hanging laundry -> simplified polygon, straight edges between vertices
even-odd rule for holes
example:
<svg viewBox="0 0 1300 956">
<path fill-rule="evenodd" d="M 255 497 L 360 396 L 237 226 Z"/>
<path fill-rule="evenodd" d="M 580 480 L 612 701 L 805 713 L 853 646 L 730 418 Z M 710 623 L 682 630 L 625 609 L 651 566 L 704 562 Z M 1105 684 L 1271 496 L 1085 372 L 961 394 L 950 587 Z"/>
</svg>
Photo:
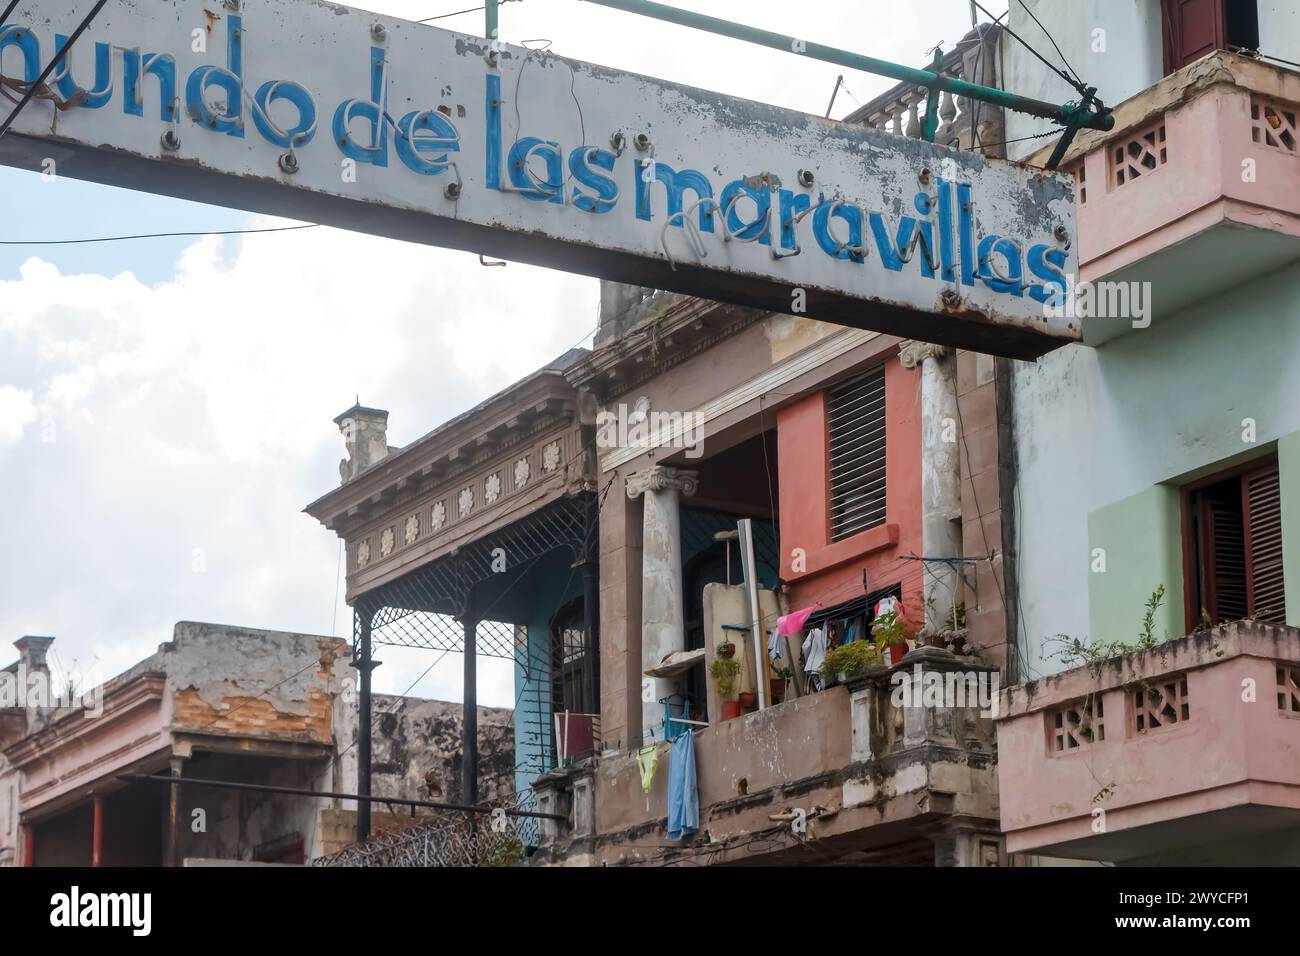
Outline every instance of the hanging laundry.
<svg viewBox="0 0 1300 956">
<path fill-rule="evenodd" d="M 768 633 L 767 647 L 769 659 L 774 663 L 778 662 L 782 656 L 782 638 L 778 629 L 771 629 Z"/>
<path fill-rule="evenodd" d="M 643 792 L 648 793 L 652 790 L 658 762 L 658 752 L 657 747 L 651 746 L 640 749 L 636 756 Z"/>
<path fill-rule="evenodd" d="M 827 651 L 827 640 L 825 630 L 819 626 L 809 631 L 801 646 L 804 672 L 810 679 L 815 676 L 820 677 L 820 669 L 825 659 Z"/>
<path fill-rule="evenodd" d="M 696 832 L 699 828 L 699 803 L 693 733 L 688 731 L 679 735 L 674 741 L 669 759 L 667 839 L 679 840 Z"/>
<path fill-rule="evenodd" d="M 778 633 L 782 636 L 793 636 L 802 630 L 804 624 L 815 609 L 815 605 L 778 617 Z"/>
<path fill-rule="evenodd" d="M 855 642 L 858 638 L 858 633 L 855 624 L 854 619 L 846 618 L 843 624 L 843 637 L 840 644 L 849 644 Z"/>
</svg>

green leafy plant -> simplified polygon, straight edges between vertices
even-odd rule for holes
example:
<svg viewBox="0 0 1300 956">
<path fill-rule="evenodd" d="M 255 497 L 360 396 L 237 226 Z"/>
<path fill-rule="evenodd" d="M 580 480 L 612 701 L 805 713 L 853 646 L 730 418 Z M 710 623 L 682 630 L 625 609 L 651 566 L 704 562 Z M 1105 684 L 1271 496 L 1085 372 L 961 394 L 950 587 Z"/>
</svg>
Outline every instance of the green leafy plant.
<svg viewBox="0 0 1300 956">
<path fill-rule="evenodd" d="M 721 697 L 728 699 L 733 695 L 740 669 L 740 663 L 734 659 L 724 658 L 717 658 L 710 664 L 710 674 Z"/>
<path fill-rule="evenodd" d="M 525 853 L 523 845 L 518 839 L 510 838 L 493 844 L 485 855 L 482 865 L 486 867 L 516 867 L 524 865 Z"/>
<path fill-rule="evenodd" d="M 1143 622 L 1137 645 L 1139 649 L 1148 649 L 1155 646 L 1158 642 L 1154 636 L 1154 622 L 1155 614 L 1162 605 L 1166 588 L 1161 583 L 1155 590 L 1145 605 Z"/>
<path fill-rule="evenodd" d="M 829 679 L 841 674 L 851 677 L 880 662 L 880 651 L 872 641 L 863 640 L 840 646 L 828 652 L 821 667 L 821 673 Z"/>
<path fill-rule="evenodd" d="M 1136 641 L 1130 642 L 1120 640 L 1087 642 L 1061 634 L 1050 643 L 1060 644 L 1060 648 L 1050 656 L 1061 660 L 1067 667 L 1088 666 L 1098 673 L 1103 663 L 1110 659 L 1153 648 L 1164 642 L 1154 636 L 1155 614 L 1164 603 L 1165 587 L 1162 583 L 1155 590 L 1144 606 L 1143 621 Z"/>
<path fill-rule="evenodd" d="M 905 619 L 901 618 L 896 611 L 888 611 L 876 618 L 871 627 L 872 641 L 877 649 L 882 652 L 890 646 L 905 645 L 911 636 L 911 629 Z"/>
<path fill-rule="evenodd" d="M 951 613 L 945 620 L 945 626 L 950 630 L 957 631 L 966 629 L 966 612 L 964 601 L 959 600 L 953 606 Z"/>
</svg>

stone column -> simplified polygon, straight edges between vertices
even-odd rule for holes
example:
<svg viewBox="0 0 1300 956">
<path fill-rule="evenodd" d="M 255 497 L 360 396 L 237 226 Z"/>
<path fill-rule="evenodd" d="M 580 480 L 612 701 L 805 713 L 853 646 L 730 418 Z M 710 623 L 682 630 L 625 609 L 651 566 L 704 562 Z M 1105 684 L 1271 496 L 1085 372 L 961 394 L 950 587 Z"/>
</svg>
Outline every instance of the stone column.
<svg viewBox="0 0 1300 956">
<path fill-rule="evenodd" d="M 655 666 L 668 654 L 685 649 L 679 496 L 692 496 L 698 488 L 697 472 L 661 466 L 656 466 L 627 478 L 628 498 L 643 497 L 642 603 L 642 670 Z M 662 740 L 662 698 L 680 691 L 680 682 L 674 679 L 642 678 L 642 726 L 648 740 L 652 728 L 656 739 Z"/>
<path fill-rule="evenodd" d="M 955 349 L 913 341 L 902 348 L 899 359 L 904 368 L 921 370 L 922 448 L 922 530 L 924 558 L 958 558 L 962 556 L 960 431 L 957 401 L 957 365 Z M 927 560 L 924 571 L 925 633 L 931 634 L 951 627 L 953 608 L 960 595 L 960 579 L 954 566 Z"/>
</svg>

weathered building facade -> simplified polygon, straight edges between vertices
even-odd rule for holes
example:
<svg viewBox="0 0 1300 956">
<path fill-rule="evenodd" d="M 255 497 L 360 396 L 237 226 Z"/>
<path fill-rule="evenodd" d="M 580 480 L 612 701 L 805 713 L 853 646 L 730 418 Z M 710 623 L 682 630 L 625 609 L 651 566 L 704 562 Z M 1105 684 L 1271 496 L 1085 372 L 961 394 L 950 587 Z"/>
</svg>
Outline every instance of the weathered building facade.
<svg viewBox="0 0 1300 956">
<path fill-rule="evenodd" d="M 347 792 L 355 786 L 355 697 L 344 640 L 182 621 L 158 652 L 94 691 L 94 706 L 26 707 L 22 715 L 6 714 L 0 782 L 6 814 L 0 829 L 0 852 L 14 865 L 85 866 L 179 865 L 188 858 L 301 863 L 322 849 L 321 812 L 339 802 L 202 786 L 184 781 L 207 779 L 274 787 Z M 53 638 L 23 638 L 13 673 L 49 676 L 46 654 Z M 139 776 L 159 776 L 179 781 L 176 785 Z"/>
<path fill-rule="evenodd" d="M 1300 220 L 1296 73 L 1258 50 L 1296 61 L 1296 29 L 1274 1 L 1203 8 L 1149 0 L 1121 13 L 1035 3 L 1010 9 L 1015 34 L 1073 36 L 1062 51 L 1116 105 L 1113 131 L 1077 134 L 1063 159 L 1077 179 L 1079 276 L 1061 276 L 1059 308 L 1079 308 L 1076 292 L 1091 282 L 1114 282 L 1121 314 L 1077 314 L 1085 340 L 1027 364 L 642 288 L 604 284 L 596 341 L 403 450 L 399 467 L 345 467 L 345 485 L 310 509 L 349 540 L 349 597 L 360 599 L 354 648 L 363 663 L 372 631 L 420 612 L 459 617 L 462 631 L 433 646 L 472 649 L 483 598 L 498 595 L 490 617 L 514 628 L 520 700 L 534 692 L 535 737 L 516 735 L 516 783 L 534 788 L 543 817 L 532 862 L 552 865 L 745 863 L 1003 865 L 1067 861 L 1208 862 L 1245 859 L 1232 840 L 1275 862 L 1290 859 L 1297 825 L 1294 769 L 1300 521 L 1294 384 Z M 479 570 L 528 507 L 469 520 L 490 479 L 524 444 L 501 426 L 543 380 L 566 405 L 553 424 L 578 468 L 553 481 L 547 503 L 586 501 L 582 549 L 549 537 L 524 556 L 567 549 L 569 566 L 491 579 Z M 940 61 L 944 71 L 1053 101 L 1071 91 L 998 25 L 983 26 Z M 937 141 L 1044 165 L 1052 148 L 1032 119 L 941 95 Z M 848 119 L 920 137 L 927 92 L 902 84 Z M 669 781 L 675 745 L 690 733 L 698 832 L 678 840 Z M 891 628 L 900 607 L 909 643 L 856 668 L 818 667 L 821 656 Z M 427 560 L 471 563 L 434 601 L 379 592 Z M 464 533 L 442 528 L 427 552 L 393 535 L 455 496 Z M 564 620 L 580 635 L 581 655 L 563 650 Z"/>
<path fill-rule="evenodd" d="M 356 792 L 357 701 L 347 642 L 336 638 L 181 621 L 159 652 L 105 683 L 52 701 L 45 689 L 58 680 L 45 661 L 53 638 L 25 637 L 16 642 L 20 656 L 0 676 L 0 865 L 148 866 L 222 862 L 299 864 L 343 849 L 355 839 L 356 802 L 332 795 Z M 460 704 L 376 694 L 373 719 L 375 796 L 411 801 L 457 803 L 460 798 L 462 715 Z M 487 796 L 503 800 L 513 794 L 514 728 L 511 710 L 481 707 L 478 714 L 479 749 L 489 770 Z M 433 807 L 377 814 L 374 825 L 397 827 L 437 815 Z"/>
<path fill-rule="evenodd" d="M 1006 639 L 1000 453 L 1008 437 L 997 416 L 1009 373 L 1007 362 L 824 323 L 632 288 L 606 286 L 594 351 L 566 374 L 600 404 L 599 480 L 625 490 L 603 501 L 600 516 L 602 754 L 539 779 L 541 806 L 570 812 L 571 826 L 544 827 L 538 863 L 614 865 L 712 863 L 997 865 L 1005 860 L 1000 839 L 991 713 L 974 698 L 950 706 L 898 700 L 902 672 L 923 679 L 992 678 L 1014 657 Z M 814 666 L 806 669 L 800 642 L 813 629 L 834 634 L 832 645 L 870 637 L 877 604 L 893 596 L 913 623 L 912 652 L 901 665 L 877 664 L 822 689 Z M 667 840 L 672 739 L 685 728 L 693 731 L 700 833 L 685 841 Z M 941 140 L 968 147 L 1000 137 L 1000 114 L 943 98 Z M 849 119 L 917 136 L 917 92 L 900 86 Z M 943 61 L 946 71 L 995 81 L 997 26 L 971 35 Z M 766 661 L 779 617 L 804 609 L 808 614 L 792 643 Z M 713 675 L 720 659 L 740 663 L 734 687 L 759 705 L 738 708 Z M 755 601 L 763 650 L 753 643 L 754 613 L 746 602 L 746 537 L 752 542 Z M 650 747 L 659 771 L 645 778 Z"/>
<path fill-rule="evenodd" d="M 353 656 L 360 673 L 359 785 L 362 793 L 378 792 L 372 778 L 376 760 L 370 673 L 378 663 L 375 647 L 394 645 L 461 654 L 464 668 L 459 801 L 470 806 L 522 791 L 527 803 L 531 778 L 554 765 L 559 748 L 591 750 L 598 733 L 597 570 L 594 557 L 598 489 L 594 469 L 594 410 L 562 373 L 584 353 L 576 349 L 403 448 L 390 449 L 384 436 L 362 443 L 360 434 L 384 435 L 388 413 L 356 406 L 336 418 L 350 454 L 340 467 L 343 484 L 306 509 L 346 541 L 348 601 L 354 606 Z M 514 661 L 516 697 L 512 759 L 479 753 L 476 662 L 479 654 Z M 370 832 L 364 806 L 356 823 L 359 838 Z"/>
<path fill-rule="evenodd" d="M 1293 4 L 1268 0 L 1184 5 L 1150 0 L 1120 8 L 1084 6 L 1030 3 L 1073 67 L 1098 83 L 1117 120 L 1110 133 L 1081 133 L 1063 161 L 1076 174 L 1081 275 L 1070 278 L 1085 342 L 1013 367 L 1011 401 L 1019 554 L 1018 607 L 1026 683 L 1006 690 L 998 730 L 1003 829 L 1013 852 L 1115 863 L 1294 863 L 1300 860 L 1296 670 L 1300 665 L 1300 298 L 1300 23 Z M 1023 51 L 1008 47 L 1007 80 L 1032 96 L 1069 89 Z M 1014 145 L 1013 154 L 1042 163 L 1048 151 L 1028 141 Z M 1012 5 L 1011 27 L 1034 35 L 1035 25 Z M 1025 117 L 1007 121 L 1012 138 L 1030 131 Z"/>
</svg>

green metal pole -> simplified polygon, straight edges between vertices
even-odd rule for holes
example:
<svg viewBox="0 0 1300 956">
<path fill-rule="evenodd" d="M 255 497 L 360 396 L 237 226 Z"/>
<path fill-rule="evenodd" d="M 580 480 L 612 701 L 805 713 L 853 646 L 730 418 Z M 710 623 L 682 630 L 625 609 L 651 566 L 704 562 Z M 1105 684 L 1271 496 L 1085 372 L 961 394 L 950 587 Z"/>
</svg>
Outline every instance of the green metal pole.
<svg viewBox="0 0 1300 956">
<path fill-rule="evenodd" d="M 488 40 L 494 40 L 498 39 L 498 14 L 499 0 L 485 0 L 486 36 Z"/>
<path fill-rule="evenodd" d="M 587 0 L 585 1 L 748 42 L 865 72 L 884 76 L 933 90 L 943 90 L 978 101 L 1051 120 L 1062 125 L 1108 131 L 1114 127 L 1114 118 L 1109 112 L 1099 113 L 1078 104 L 1059 105 L 976 84 L 929 70 L 921 70 L 705 15 L 683 10 L 648 0 Z"/>
<path fill-rule="evenodd" d="M 928 88 L 927 109 L 921 137 L 927 142 L 934 142 L 938 125 L 938 112 L 939 98 L 937 89 L 932 86 Z M 935 47 L 931 71 L 937 74 L 942 60 L 943 54 L 941 48 Z"/>
</svg>

